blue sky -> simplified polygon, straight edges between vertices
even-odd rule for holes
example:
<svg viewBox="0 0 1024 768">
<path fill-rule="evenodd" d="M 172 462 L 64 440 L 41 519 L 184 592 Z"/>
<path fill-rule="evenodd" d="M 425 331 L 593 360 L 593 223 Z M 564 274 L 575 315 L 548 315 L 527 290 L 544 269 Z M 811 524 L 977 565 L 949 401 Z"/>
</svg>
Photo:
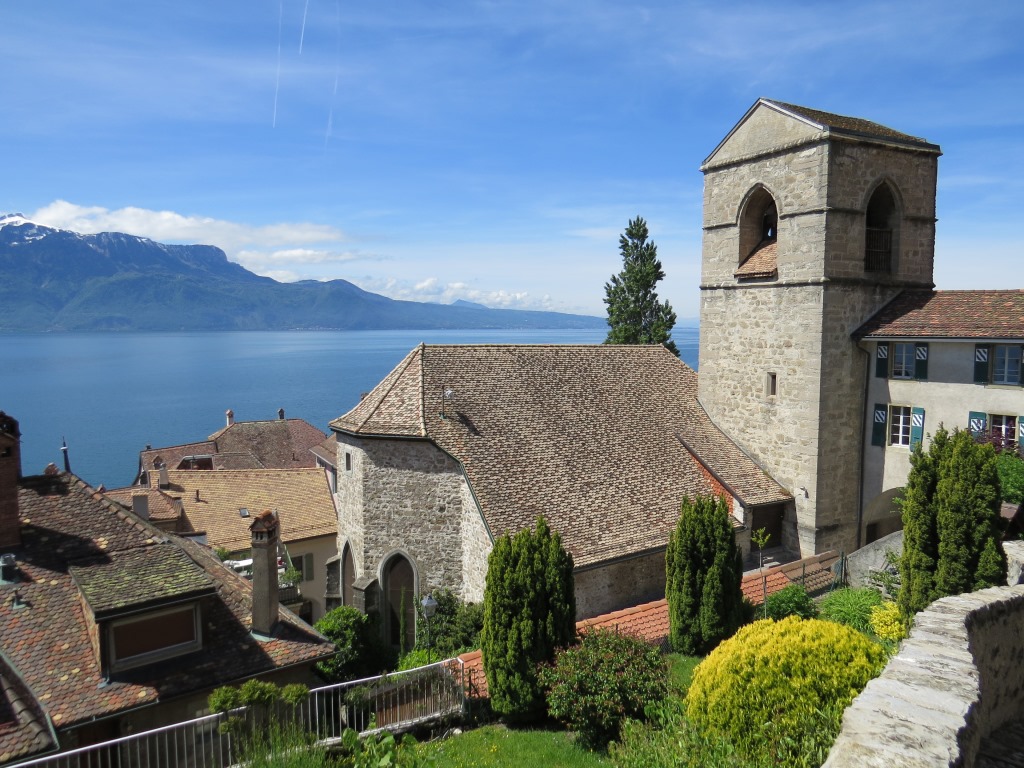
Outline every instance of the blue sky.
<svg viewBox="0 0 1024 768">
<path fill-rule="evenodd" d="M 667 275 L 659 290 L 683 318 L 697 316 L 700 244 L 701 162 L 756 99 L 762 96 L 878 121 L 941 145 L 936 280 L 940 288 L 1021 287 L 1021 203 L 1024 191 L 1024 2 L 697 2 L 613 3 L 596 0 L 353 3 L 349 0 L 192 0 L 88 3 L 44 0 L 4 4 L 0 38 L 0 210 L 78 231 L 120 230 L 164 241 L 214 243 L 251 270 L 283 279 L 339 277 L 392 297 L 439 301 L 467 298 L 484 304 L 603 314 L 604 282 L 620 267 L 617 238 L 631 216 L 646 217 Z"/>
</svg>

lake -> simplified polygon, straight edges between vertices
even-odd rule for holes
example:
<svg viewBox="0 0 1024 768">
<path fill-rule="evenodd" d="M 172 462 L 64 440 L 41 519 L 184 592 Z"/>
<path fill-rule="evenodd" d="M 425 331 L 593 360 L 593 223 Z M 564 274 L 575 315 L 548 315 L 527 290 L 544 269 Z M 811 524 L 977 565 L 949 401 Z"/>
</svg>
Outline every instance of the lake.
<svg viewBox="0 0 1024 768">
<path fill-rule="evenodd" d="M 62 467 L 61 440 L 66 437 L 72 470 L 92 485 L 123 486 L 131 482 L 137 470 L 138 452 L 147 445 L 166 446 L 202 440 L 225 425 L 225 410 L 233 409 L 236 420 L 274 419 L 283 407 L 287 417 L 302 418 L 326 432 L 328 422 L 348 411 L 418 343 L 522 343 L 589 344 L 603 341 L 605 330 L 474 331 L 362 331 L 0 334 L 0 409 L 19 419 L 22 434 L 23 474 L 38 474 L 50 461 Z M 697 369 L 697 327 L 676 328 L 673 335 L 684 362 Z"/>
</svg>

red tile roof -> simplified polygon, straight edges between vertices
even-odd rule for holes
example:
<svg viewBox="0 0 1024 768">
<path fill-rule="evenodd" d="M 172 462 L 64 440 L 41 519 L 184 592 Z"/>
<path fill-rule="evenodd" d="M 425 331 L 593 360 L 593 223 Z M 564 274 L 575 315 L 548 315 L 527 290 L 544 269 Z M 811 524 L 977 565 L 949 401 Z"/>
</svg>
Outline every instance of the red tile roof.
<svg viewBox="0 0 1024 768">
<path fill-rule="evenodd" d="M 249 583 L 223 566 L 208 548 L 170 535 L 135 517 L 71 474 L 27 477 L 20 481 L 19 502 L 23 546 L 15 552 L 22 581 L 16 588 L 28 607 L 16 609 L 8 597 L 0 603 L 0 649 L 59 729 L 190 692 L 207 690 L 222 684 L 299 663 L 310 663 L 333 652 L 333 646 L 284 608 L 273 640 L 263 643 L 250 636 L 252 590 Z M 165 588 L 184 595 L 195 594 L 196 578 L 212 584 L 216 593 L 200 597 L 203 615 L 203 648 L 189 655 L 132 669 L 106 679 L 91 642 L 86 603 L 75 582 L 91 581 L 95 598 L 112 607 L 137 598 L 138 591 L 117 567 L 120 562 L 131 570 L 140 556 L 152 566 L 162 550 L 172 554 L 173 561 L 186 565 L 191 574 L 184 583 Z M 90 562 L 103 572 L 89 576 Z M 134 570 L 136 578 L 144 580 L 149 576 Z M 106 594 L 97 588 L 106 583 Z"/>
<path fill-rule="evenodd" d="M 734 276 L 738 278 L 772 278 L 778 275 L 777 262 L 777 241 L 773 240 L 757 248 L 749 255 L 735 272 Z"/>
<path fill-rule="evenodd" d="M 364 437 L 428 438 L 460 462 L 490 529 L 496 536 L 532 526 L 537 515 L 544 514 L 580 566 L 664 547 L 677 518 L 681 498 L 714 490 L 692 455 L 700 457 L 744 504 L 784 501 L 791 497 L 718 430 L 696 400 L 697 378 L 693 370 L 661 346 L 571 345 L 421 345 L 415 349 L 351 411 L 331 423 L 332 429 Z"/>
<path fill-rule="evenodd" d="M 856 331 L 853 337 L 866 339 L 913 338 L 1024 340 L 1024 289 L 1008 290 L 953 290 L 943 291 L 915 290 L 902 292 Z"/>
</svg>

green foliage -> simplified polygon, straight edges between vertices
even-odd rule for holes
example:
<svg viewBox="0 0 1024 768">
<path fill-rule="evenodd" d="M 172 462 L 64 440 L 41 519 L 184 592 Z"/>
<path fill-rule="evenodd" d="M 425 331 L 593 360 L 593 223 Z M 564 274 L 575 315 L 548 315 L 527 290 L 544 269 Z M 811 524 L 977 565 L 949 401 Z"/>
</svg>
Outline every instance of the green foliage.
<svg viewBox="0 0 1024 768">
<path fill-rule="evenodd" d="M 904 549 L 900 564 L 901 588 L 897 601 L 905 617 L 912 616 L 939 597 L 958 594 L 1005 583 L 1006 561 L 999 544 L 1001 491 L 995 451 L 991 445 L 978 445 L 969 432 L 957 430 L 950 434 L 940 427 L 926 454 L 918 447 L 911 458 L 911 471 L 900 503 L 904 528 Z"/>
<path fill-rule="evenodd" d="M 792 584 L 768 596 L 765 602 L 765 610 L 766 618 L 779 620 L 788 616 L 797 616 L 805 619 L 818 617 L 818 608 L 813 599 L 809 596 L 804 587 L 798 584 Z"/>
<path fill-rule="evenodd" d="M 536 672 L 536 664 L 553 660 L 556 649 L 568 645 L 575 637 L 575 601 L 572 557 L 562 548 L 559 533 L 550 531 L 544 519 L 539 517 L 534 531 L 524 530 L 511 537 L 506 534 L 496 540 L 488 561 L 485 589 L 483 630 L 481 636 L 484 666 L 494 713 L 513 719 L 528 719 L 540 716 L 544 713 L 544 697 Z"/>
<path fill-rule="evenodd" d="M 668 685 L 671 694 L 680 698 L 684 697 L 692 679 L 693 671 L 704 658 L 697 656 L 690 656 L 674 653 L 670 653 L 665 656 L 669 671 Z"/>
<path fill-rule="evenodd" d="M 351 729 L 347 729 L 342 735 L 339 761 L 331 764 L 345 768 L 417 768 L 421 766 L 432 765 L 434 761 L 422 759 L 417 752 L 415 739 L 407 734 L 400 742 L 390 733 L 386 732 L 359 738 L 357 732 Z"/>
<path fill-rule="evenodd" d="M 497 768 L 529 768 L 554 765 L 560 768 L 596 768 L 609 764 L 600 753 L 584 749 L 574 742 L 572 735 L 562 730 L 513 729 L 492 725 L 470 730 L 457 736 L 419 745 L 418 751 L 423 756 L 436 759 L 437 765 L 447 768 L 479 768 L 489 766 Z"/>
<path fill-rule="evenodd" d="M 632 636 L 599 630 L 586 633 L 578 645 L 559 651 L 554 664 L 542 666 L 539 672 L 540 682 L 547 690 L 548 711 L 551 716 L 576 731 L 587 746 L 602 747 L 618 735 L 621 722 L 626 718 L 642 718 L 645 706 L 659 702 L 667 695 L 666 675 L 667 668 L 659 650 Z"/>
<path fill-rule="evenodd" d="M 251 679 L 244 682 L 239 690 L 240 697 L 242 704 L 247 706 L 254 705 L 268 705 L 276 702 L 279 698 L 280 689 L 274 683 L 256 679 Z"/>
<path fill-rule="evenodd" d="M 679 352 L 670 335 L 676 321 L 676 315 L 667 301 L 660 303 L 656 291 L 657 283 L 665 277 L 654 242 L 648 242 L 648 228 L 643 218 L 638 217 L 629 221 L 624 234 L 620 236 L 619 246 L 623 262 L 623 269 L 605 285 L 609 331 L 605 344 L 662 344 L 678 357 Z"/>
<path fill-rule="evenodd" d="M 313 626 L 337 646 L 337 655 L 316 664 L 316 672 L 328 682 L 341 682 L 374 675 L 387 669 L 394 661 L 392 653 L 380 636 L 376 624 L 371 618 L 352 607 L 342 606 L 327 613 Z"/>
<path fill-rule="evenodd" d="M 870 618 L 870 629 L 882 641 L 898 642 L 907 636 L 907 628 L 898 606 L 893 602 L 886 602 L 872 607 Z"/>
<path fill-rule="evenodd" d="M 238 763 L 249 768 L 329 768 L 336 765 L 328 753 L 326 747 L 317 745 L 312 734 L 304 731 L 295 724 L 285 724 L 272 720 L 262 728 L 256 730 L 241 740 Z"/>
<path fill-rule="evenodd" d="M 415 648 L 407 653 L 400 657 L 397 667 L 397 671 L 403 671 L 425 666 L 431 663 L 439 661 L 446 657 L 440 656 L 436 652 L 426 649 Z"/>
<path fill-rule="evenodd" d="M 792 616 L 779 621 L 763 620 L 742 628 L 730 639 L 723 642 L 698 666 L 687 696 L 687 715 L 693 723 L 707 733 L 729 739 L 744 755 L 754 755 L 765 749 L 777 765 L 794 765 L 824 757 L 839 731 L 842 712 L 866 683 L 880 672 L 887 656 L 881 647 L 853 629 L 831 622 Z"/>
<path fill-rule="evenodd" d="M 280 692 L 280 697 L 282 701 L 294 707 L 299 705 L 307 701 L 309 694 L 309 690 L 308 686 L 298 683 L 292 683 L 284 685 Z"/>
<path fill-rule="evenodd" d="M 883 600 L 882 596 L 876 589 L 867 588 L 846 588 L 833 591 L 822 600 L 820 606 L 820 618 L 840 623 L 862 632 L 867 633 L 871 631 L 871 621 L 872 609 L 882 604 Z"/>
<path fill-rule="evenodd" d="M 233 686 L 222 686 L 213 690 L 208 698 L 208 706 L 211 712 L 216 713 L 226 713 L 242 706 L 241 696 L 238 689 Z"/>
<path fill-rule="evenodd" d="M 736 544 L 726 502 L 716 496 L 698 496 L 694 502 L 684 498 L 678 524 L 671 536 L 666 553 L 666 596 L 669 604 L 670 640 L 674 651 L 690 655 L 705 654 L 725 638 L 730 636 L 743 623 L 744 611 L 741 587 L 742 571 L 741 556 Z"/>
<path fill-rule="evenodd" d="M 432 659 L 437 660 L 449 658 L 467 650 L 478 648 L 483 621 L 483 605 L 476 603 L 462 603 L 450 589 L 435 588 L 430 593 L 438 604 L 434 617 L 429 621 L 429 641 Z M 417 632 L 415 649 L 420 650 L 426 649 L 428 640 L 426 631 Z M 422 613 L 421 601 L 417 601 L 417 613 L 419 626 L 426 630 L 426 620 Z"/>
<path fill-rule="evenodd" d="M 214 550 L 215 555 L 223 562 L 231 557 L 231 551 L 225 548 L 221 547 L 215 547 Z"/>
<path fill-rule="evenodd" d="M 1002 497 L 1004 501 L 1019 504 L 1024 503 L 1024 458 L 1010 451 L 1002 451 L 997 456 L 997 469 L 1002 490 Z"/>
</svg>

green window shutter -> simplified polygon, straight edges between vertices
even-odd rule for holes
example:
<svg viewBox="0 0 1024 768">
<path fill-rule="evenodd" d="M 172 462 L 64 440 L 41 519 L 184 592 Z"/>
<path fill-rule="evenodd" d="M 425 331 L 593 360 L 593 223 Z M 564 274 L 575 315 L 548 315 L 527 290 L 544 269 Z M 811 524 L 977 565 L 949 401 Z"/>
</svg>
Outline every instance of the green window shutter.
<svg viewBox="0 0 1024 768">
<path fill-rule="evenodd" d="M 989 381 L 989 369 L 990 345 L 986 344 L 979 344 L 975 346 L 974 383 L 981 384 L 987 384 Z"/>
<path fill-rule="evenodd" d="M 873 418 L 871 444 L 875 446 L 885 446 L 886 442 L 887 423 L 888 409 L 886 404 L 875 404 L 873 412 Z"/>
<path fill-rule="evenodd" d="M 969 414 L 969 423 L 968 428 L 971 433 L 975 435 L 984 435 L 987 431 L 987 414 L 983 412 L 975 412 L 971 411 Z"/>
<path fill-rule="evenodd" d="M 303 581 L 309 581 L 314 579 L 314 560 L 312 552 L 303 556 Z"/>
<path fill-rule="evenodd" d="M 879 378 L 887 378 L 889 371 L 889 342 L 878 342 L 876 352 L 876 370 L 875 375 Z"/>
<path fill-rule="evenodd" d="M 911 407 L 911 420 L 910 449 L 914 448 L 922 443 L 924 434 L 924 425 L 925 411 L 923 408 Z"/>
<path fill-rule="evenodd" d="M 917 380 L 927 380 L 928 374 L 928 365 L 929 347 L 928 343 L 915 343 L 915 361 L 914 378 Z"/>
</svg>

